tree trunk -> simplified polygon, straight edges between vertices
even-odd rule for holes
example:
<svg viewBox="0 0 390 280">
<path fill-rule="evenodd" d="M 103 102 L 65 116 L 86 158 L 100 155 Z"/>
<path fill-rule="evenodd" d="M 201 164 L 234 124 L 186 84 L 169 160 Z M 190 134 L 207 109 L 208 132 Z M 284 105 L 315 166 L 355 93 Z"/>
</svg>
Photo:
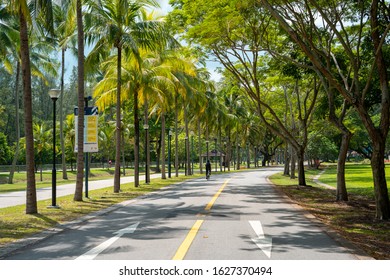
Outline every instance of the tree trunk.
<svg viewBox="0 0 390 280">
<path fill-rule="evenodd" d="M 226 161 L 227 163 L 229 173 L 230 171 L 230 167 L 232 156 L 232 152 L 231 135 L 231 130 L 229 126 L 228 132 L 227 147 L 228 145 L 227 150 L 227 157 Z"/>
<path fill-rule="evenodd" d="M 384 56 L 381 36 L 385 36 L 384 34 L 380 34 L 380 25 L 379 21 L 380 15 L 378 15 L 379 4 L 379 0 L 374 0 L 371 5 L 370 16 L 371 14 L 370 20 L 372 33 L 371 34 L 374 47 L 374 55 L 379 77 L 381 92 L 381 110 L 380 131 L 376 130 L 369 132 L 373 145 L 373 152 L 371 162 L 373 175 L 376 204 L 376 218 L 380 220 L 390 220 L 390 204 L 386 179 L 385 172 L 384 156 L 386 139 L 388 135 L 390 114 L 390 96 L 388 72 L 389 66 Z"/>
<path fill-rule="evenodd" d="M 240 170 L 241 160 L 241 151 L 240 147 L 241 148 L 239 144 L 237 144 L 237 170 Z"/>
<path fill-rule="evenodd" d="M 84 85 L 84 33 L 83 28 L 82 5 L 81 0 L 77 0 L 77 20 L 78 42 L 78 125 L 77 130 L 78 138 L 77 167 L 76 190 L 75 188 L 74 201 L 82 201 L 83 184 L 84 170 L 84 125 Z"/>
<path fill-rule="evenodd" d="M 246 147 L 247 151 L 246 150 L 247 154 L 247 167 L 249 170 L 250 166 L 250 159 L 251 161 L 250 155 L 251 157 L 250 152 L 250 145 L 247 145 L 247 149 Z"/>
<path fill-rule="evenodd" d="M 134 185 L 135 187 L 139 187 L 139 154 L 140 134 L 139 116 L 138 111 L 138 93 L 137 88 L 134 92 L 134 124 L 135 134 L 134 155 Z"/>
<path fill-rule="evenodd" d="M 144 93 L 146 95 L 145 99 L 144 110 L 144 118 L 145 124 L 144 122 L 145 128 L 145 151 L 146 155 L 145 159 L 146 163 L 145 168 L 145 183 L 150 183 L 150 148 L 149 133 L 148 114 L 148 104 L 147 95 L 148 94 Z"/>
<path fill-rule="evenodd" d="M 284 171 L 283 175 L 288 176 L 290 175 L 290 153 L 288 152 L 289 148 L 289 146 L 287 143 L 284 151 L 285 164 L 284 162 Z"/>
<path fill-rule="evenodd" d="M 340 147 L 338 160 L 337 167 L 337 181 L 336 200 L 339 201 L 348 201 L 348 193 L 346 188 L 345 173 L 345 167 L 348 151 L 349 144 L 353 134 L 348 131 L 347 131 L 342 134 L 342 139 Z"/>
<path fill-rule="evenodd" d="M 166 179 L 166 167 L 165 169 L 166 163 L 166 153 L 165 149 L 166 143 L 165 141 L 166 129 L 165 115 L 164 110 L 161 114 L 161 155 L 161 177 L 162 179 Z"/>
<path fill-rule="evenodd" d="M 290 146 L 291 165 L 290 170 L 291 170 L 290 175 L 290 179 L 295 179 L 296 177 L 295 173 L 296 167 L 296 153 L 292 147 Z"/>
<path fill-rule="evenodd" d="M 201 125 L 200 118 L 198 118 L 198 148 L 199 158 L 199 162 L 200 174 L 203 174 L 203 161 L 202 156 L 201 133 Z"/>
<path fill-rule="evenodd" d="M 179 167 L 178 150 L 178 95 L 179 94 L 175 93 L 175 167 L 176 177 L 178 177 L 179 173 Z"/>
<path fill-rule="evenodd" d="M 390 217 L 390 203 L 389 199 L 386 179 L 385 172 L 384 154 L 385 148 L 385 141 L 380 141 L 379 140 L 373 143 L 373 151 L 371 160 L 371 164 L 373 176 L 374 184 L 374 188 L 376 204 L 376 218 L 380 220 L 388 220 Z"/>
<path fill-rule="evenodd" d="M 155 173 L 161 173 L 161 146 L 162 142 L 161 135 L 157 138 L 156 143 L 156 147 L 155 145 L 156 153 L 156 168 Z"/>
<path fill-rule="evenodd" d="M 27 180 L 26 203 L 26 214 L 34 214 L 38 212 L 37 207 L 36 187 L 35 176 L 34 144 L 33 129 L 32 120 L 33 122 L 32 105 L 31 74 L 29 47 L 27 22 L 21 7 L 19 11 L 20 27 L 20 42 L 21 60 L 22 72 L 24 95 L 25 128 L 26 150 L 26 160 Z"/>
<path fill-rule="evenodd" d="M 190 148 L 189 141 L 190 141 L 189 137 L 188 118 L 187 114 L 188 114 L 186 109 L 184 109 L 185 128 L 185 133 L 186 137 L 185 140 L 185 147 L 186 161 L 185 159 L 186 165 L 186 175 L 192 175 L 191 173 L 191 169 L 190 152 Z"/>
<path fill-rule="evenodd" d="M 63 113 L 63 109 L 64 89 L 64 84 L 65 64 L 65 48 L 62 48 L 61 55 L 62 59 L 61 66 L 61 82 L 60 89 L 61 87 L 60 104 L 60 136 L 61 150 L 62 158 L 61 156 L 62 166 L 62 176 L 64 180 L 68 179 L 67 173 L 66 162 L 65 145 L 63 129 L 63 124 L 64 120 Z"/>
<path fill-rule="evenodd" d="M 15 127 L 17 135 L 15 151 L 14 156 L 12 163 L 8 180 L 8 184 L 13 184 L 13 179 L 17 161 L 19 156 L 20 146 L 20 127 L 19 106 L 19 88 L 20 68 L 20 63 L 18 59 L 17 64 L 16 70 L 15 87 Z"/>
<path fill-rule="evenodd" d="M 125 151 L 125 143 L 124 132 L 122 129 L 121 134 L 122 139 L 121 141 L 122 145 L 121 146 L 122 160 L 122 164 L 123 176 L 127 175 L 126 174 L 126 168 Z"/>
<path fill-rule="evenodd" d="M 219 157 L 219 160 L 220 172 L 224 171 L 222 170 L 223 166 L 224 162 L 223 164 L 222 151 L 223 147 L 222 143 L 223 145 L 222 136 L 222 130 L 220 126 L 219 133 L 219 140 L 220 146 L 219 144 L 219 149 L 217 149 Z"/>
<path fill-rule="evenodd" d="M 114 193 L 119 193 L 120 189 L 120 166 L 121 138 L 121 63 L 122 51 L 121 47 L 117 47 L 117 73 L 116 106 L 116 134 L 115 141 L 116 139 L 115 161 L 114 184 Z"/>
<path fill-rule="evenodd" d="M 299 151 L 297 151 L 298 165 L 298 182 L 299 186 L 307 186 L 306 183 L 305 177 L 304 162 L 304 152 L 305 152 L 304 148 L 300 147 Z"/>
</svg>

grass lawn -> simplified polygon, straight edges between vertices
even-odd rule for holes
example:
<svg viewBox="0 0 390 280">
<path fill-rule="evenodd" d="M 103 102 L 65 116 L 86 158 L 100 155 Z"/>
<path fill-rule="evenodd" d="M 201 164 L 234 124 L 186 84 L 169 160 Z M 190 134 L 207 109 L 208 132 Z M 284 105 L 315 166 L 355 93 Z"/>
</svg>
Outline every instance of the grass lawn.
<svg viewBox="0 0 390 280">
<path fill-rule="evenodd" d="M 160 179 L 152 179 L 149 185 L 144 184 L 137 188 L 135 188 L 133 183 L 125 184 L 121 184 L 121 192 L 117 194 L 113 193 L 113 187 L 90 191 L 89 194 L 90 199 L 85 199 L 81 202 L 77 202 L 73 201 L 73 195 L 57 198 L 57 202 L 61 209 L 51 209 L 46 207 L 52 204 L 50 199 L 38 202 L 38 214 L 32 215 L 25 215 L 25 205 L 11 207 L 0 209 L 0 248 L 6 244 L 55 226 L 62 223 L 76 219 L 90 213 L 106 208 L 110 206 L 162 188 L 169 185 L 202 176 L 200 173 L 189 177 L 182 176 L 164 180 Z"/>
<path fill-rule="evenodd" d="M 390 259 L 390 222 L 379 221 L 375 220 L 375 203 L 374 199 L 372 178 L 370 165 L 347 165 L 346 170 L 346 174 L 347 188 L 349 196 L 349 202 L 335 202 L 336 191 L 324 188 L 316 184 L 313 180 L 313 176 L 323 170 L 308 170 L 306 174 L 307 184 L 313 187 L 299 187 L 296 179 L 292 180 L 280 174 L 275 175 L 270 178 L 277 188 L 283 192 L 294 201 L 303 207 L 324 223 L 336 231 L 345 238 L 361 248 L 374 258 L 379 259 Z M 321 176 L 319 180 L 332 186 L 336 186 L 336 166 L 329 166 Z"/>
<path fill-rule="evenodd" d="M 349 192 L 362 195 L 369 198 L 374 200 L 374 190 L 372 173 L 370 165 L 362 164 L 348 164 L 346 167 L 346 176 L 345 174 L 348 190 Z M 321 176 L 320 181 L 331 186 L 336 187 L 336 166 L 333 165 L 328 167 L 325 173 Z M 389 183 L 390 181 L 390 165 L 386 165 L 386 172 Z"/>
</svg>

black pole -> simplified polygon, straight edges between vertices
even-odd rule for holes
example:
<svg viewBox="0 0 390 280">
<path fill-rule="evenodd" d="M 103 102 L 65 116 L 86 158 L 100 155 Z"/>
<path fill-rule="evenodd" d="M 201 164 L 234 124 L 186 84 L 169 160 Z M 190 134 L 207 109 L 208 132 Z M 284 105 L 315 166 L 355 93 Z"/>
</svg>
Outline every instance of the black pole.
<svg viewBox="0 0 390 280">
<path fill-rule="evenodd" d="M 56 204 L 56 158 L 55 146 L 56 140 L 56 104 L 57 98 L 52 98 L 53 102 L 53 154 L 52 165 L 53 163 L 52 172 L 52 205 L 49 207 L 54 208 L 59 208 Z"/>
<path fill-rule="evenodd" d="M 207 151 L 206 161 L 210 160 L 209 159 L 209 142 L 210 141 L 206 140 L 206 153 Z"/>
<path fill-rule="evenodd" d="M 185 176 L 188 176 L 189 175 L 187 171 L 188 171 L 187 168 L 188 168 L 187 166 L 188 162 L 187 153 L 187 144 L 188 138 L 189 137 L 185 136 L 185 141 L 184 143 L 185 147 L 184 152 L 185 150 L 185 158 L 184 156 L 185 160 Z"/>
<path fill-rule="evenodd" d="M 150 183 L 149 171 L 148 158 L 149 154 L 148 137 L 149 139 L 148 128 L 149 128 L 148 125 L 144 125 L 145 135 L 145 183 L 148 184 Z"/>
<path fill-rule="evenodd" d="M 191 175 L 194 175 L 194 164 L 193 153 L 194 143 L 193 134 L 191 137 Z"/>
<path fill-rule="evenodd" d="M 213 139 L 215 140 L 215 154 L 214 152 L 215 160 L 215 172 L 217 172 L 217 138 Z"/>
<path fill-rule="evenodd" d="M 226 172 L 226 165 L 227 159 L 226 161 L 227 154 L 227 150 L 226 146 L 227 148 L 226 144 L 227 145 L 225 141 L 224 144 L 224 152 L 225 154 L 223 162 L 224 162 L 223 167 L 224 165 L 224 172 Z"/>
<path fill-rule="evenodd" d="M 89 157 L 88 152 L 85 152 L 85 197 L 88 198 L 88 193 L 89 185 L 88 187 L 89 170 L 89 165 L 88 167 L 89 161 Z M 87 96 L 85 99 L 84 97 L 85 105 L 85 113 L 88 108 L 88 102 L 89 98 Z"/>
<path fill-rule="evenodd" d="M 168 136 L 168 178 L 171 178 L 171 132 L 169 129 Z"/>
</svg>

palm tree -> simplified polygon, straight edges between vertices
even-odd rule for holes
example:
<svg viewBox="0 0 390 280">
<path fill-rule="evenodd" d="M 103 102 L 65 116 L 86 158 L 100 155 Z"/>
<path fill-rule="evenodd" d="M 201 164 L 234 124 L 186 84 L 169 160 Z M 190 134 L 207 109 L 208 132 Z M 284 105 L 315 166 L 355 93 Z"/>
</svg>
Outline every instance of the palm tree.
<svg viewBox="0 0 390 280">
<path fill-rule="evenodd" d="M 12 58 L 16 56 L 17 51 L 19 44 L 20 35 L 18 29 L 17 31 L 18 25 L 15 16 L 10 13 L 8 8 L 4 6 L 0 6 L 0 19 L 1 17 L 0 26 L 0 58 L 5 68 L 8 72 L 12 72 Z"/>
<path fill-rule="evenodd" d="M 11 184 L 13 183 L 13 177 L 17 161 L 19 155 L 20 145 L 20 134 L 19 111 L 19 90 L 20 68 L 20 62 L 18 54 L 17 56 L 18 51 L 19 41 L 20 36 L 16 26 L 17 24 L 15 17 L 10 13 L 6 7 L 2 6 L 0 8 L 0 18 L 2 19 L 0 22 L 0 58 L 3 63 L 4 67 L 8 72 L 13 73 L 11 65 L 12 63 L 10 57 L 15 58 L 16 63 L 15 78 L 15 128 L 17 136 L 16 142 L 16 146 L 13 160 L 10 172 L 8 179 L 8 183 Z"/>
<path fill-rule="evenodd" d="M 21 61 L 22 75 L 24 94 L 25 125 L 26 151 L 27 188 L 26 201 L 26 214 L 34 214 L 38 212 L 37 208 L 35 175 L 34 170 L 35 163 L 34 158 L 34 144 L 32 122 L 32 102 L 31 79 L 31 75 L 30 58 L 28 36 L 28 23 L 31 23 L 30 11 L 29 11 L 26 0 L 22 0 L 18 1 L 10 1 L 10 9 L 19 16 L 20 32 L 20 45 Z"/>
<path fill-rule="evenodd" d="M 70 42 L 74 39 L 76 29 L 75 16 L 69 1 L 61 1 L 61 4 L 54 6 L 54 19 L 56 27 L 57 33 L 56 31 L 57 40 L 61 48 L 61 77 L 60 88 L 61 92 L 60 99 L 60 137 L 62 157 L 62 174 L 64 180 L 68 179 L 67 173 L 66 162 L 64 127 L 63 103 L 64 95 L 64 86 L 65 64 L 65 54 Z"/>
<path fill-rule="evenodd" d="M 182 54 L 176 51 L 177 59 L 172 61 L 172 75 L 171 79 L 174 86 L 174 98 L 175 126 L 175 165 L 176 177 L 178 177 L 179 160 L 178 157 L 178 134 L 179 112 L 179 104 L 181 104 L 184 110 L 182 111 L 185 124 L 186 139 L 188 140 L 189 135 L 187 110 L 189 110 L 191 106 L 189 104 L 190 100 L 194 104 L 198 104 L 200 95 L 199 96 L 197 88 L 203 86 L 202 80 L 198 76 L 198 71 L 196 68 L 197 59 L 193 57 L 187 56 L 184 54 L 186 50 L 182 49 Z M 191 174 L 190 170 L 189 141 L 186 141 L 186 174 Z"/>
<path fill-rule="evenodd" d="M 54 132 L 48 129 L 47 128 L 44 123 L 40 124 L 36 123 L 33 125 L 34 135 L 34 144 L 37 157 L 41 161 L 39 162 L 40 168 L 40 181 L 42 181 L 42 172 L 43 156 L 45 152 L 50 151 L 51 145 L 52 147 L 50 139 Z"/>
<path fill-rule="evenodd" d="M 77 168 L 76 185 L 74 197 L 74 201 L 82 201 L 82 197 L 84 170 L 84 110 L 83 111 L 84 105 L 84 32 L 83 23 L 82 4 L 82 0 L 77 0 L 76 5 L 77 30 L 78 34 L 77 36 L 78 54 L 78 105 L 79 111 L 78 109 L 77 144 L 78 149 L 77 156 Z"/>
<path fill-rule="evenodd" d="M 68 158 L 71 162 L 71 169 L 73 172 L 73 160 L 75 160 L 74 152 L 75 148 L 75 138 L 76 133 L 75 126 L 75 121 L 74 114 L 71 114 L 66 117 L 64 124 L 64 132 L 63 130 L 65 137 L 65 153 Z"/>
<path fill-rule="evenodd" d="M 115 123 L 109 122 L 104 122 L 100 125 L 98 134 L 99 142 L 99 146 L 103 157 L 106 162 L 111 158 L 111 156 L 113 149 L 112 140 L 115 136 Z"/>
<path fill-rule="evenodd" d="M 121 148 L 120 125 L 121 118 L 120 115 L 121 110 L 122 66 L 122 52 L 125 51 L 127 55 L 131 54 L 140 60 L 139 48 L 154 49 L 157 43 L 165 42 L 169 38 L 163 29 L 163 22 L 159 20 L 150 19 L 144 9 L 144 7 L 158 7 L 158 3 L 153 0 L 132 1 L 126 0 L 104 0 L 91 3 L 91 21 L 92 25 L 88 28 L 88 37 L 90 42 L 97 42 L 89 57 L 88 62 L 95 63 L 106 57 L 110 54 L 110 47 L 115 48 L 117 52 L 116 73 L 117 80 L 116 85 L 116 150 L 115 163 L 114 192 L 119 192 L 120 188 L 120 154 Z M 134 113 L 138 114 L 138 97 L 136 92 L 134 92 Z M 135 128 L 137 132 L 139 124 L 137 123 Z M 138 123 L 138 115 L 134 121 Z"/>
<path fill-rule="evenodd" d="M 127 57 L 131 55 L 133 59 L 138 59 L 138 72 L 142 72 L 141 65 L 140 47 L 146 50 L 153 50 L 175 41 L 171 35 L 166 31 L 164 22 L 155 18 L 153 13 L 149 14 L 145 12 L 144 6 L 157 6 L 157 2 L 150 0 L 132 2 L 125 0 L 112 1 L 100 1 L 101 5 L 95 7 L 99 16 L 98 19 L 104 24 L 94 25 L 91 34 L 91 40 L 98 40 L 91 54 L 88 61 L 93 62 L 99 61 L 99 59 L 108 55 L 107 46 L 112 46 L 117 49 L 116 75 L 117 79 L 116 84 L 116 119 L 117 123 L 116 152 L 116 160 L 114 186 L 114 192 L 118 192 L 120 188 L 120 152 L 121 148 L 120 137 L 120 108 L 122 99 L 121 95 L 122 81 L 126 81 L 122 76 L 122 51 L 127 52 Z M 136 178 L 138 175 L 138 161 L 139 137 L 138 132 L 139 128 L 138 107 L 138 92 L 134 90 L 133 95 L 134 106 L 133 110 L 134 114 L 134 127 L 136 131 L 135 151 L 136 159 Z M 138 88 L 141 86 L 137 82 L 133 88 Z M 135 185 L 137 186 L 139 182 L 135 179 Z M 105 34 L 103 37 L 98 34 Z"/>
<path fill-rule="evenodd" d="M 24 95 L 25 130 L 26 146 L 26 159 L 27 181 L 26 208 L 26 214 L 33 214 L 38 213 L 36 195 L 36 186 L 34 168 L 35 167 L 34 152 L 33 121 L 32 101 L 31 78 L 31 70 L 29 36 L 29 30 L 28 26 L 32 24 L 32 19 L 29 8 L 30 1 L 24 0 L 13 0 L 8 3 L 9 10 L 18 16 L 19 20 L 20 50 L 20 54 L 22 75 Z M 40 3 L 32 2 L 34 12 L 40 20 L 39 23 L 43 23 L 48 31 L 53 31 L 52 12 L 52 8 L 51 1 L 46 1 L 43 5 Z"/>
<path fill-rule="evenodd" d="M 141 60 L 133 55 L 127 56 L 122 60 L 122 78 L 124 82 L 122 84 L 122 90 L 128 93 L 128 95 L 122 96 L 122 102 L 130 99 L 133 104 L 135 139 L 134 151 L 135 157 L 135 178 L 134 183 L 136 187 L 139 185 L 139 129 L 139 111 L 140 103 L 145 102 L 146 93 L 153 98 L 160 90 L 157 85 L 161 78 L 159 71 L 161 72 L 163 68 L 158 65 L 155 65 L 151 58 L 149 53 L 139 49 Z M 105 76 L 96 86 L 94 92 L 94 96 L 99 98 L 96 101 L 99 107 L 103 109 L 110 105 L 115 97 L 116 77 L 116 56 L 112 56 L 111 60 L 107 60 L 104 64 Z M 143 63 L 140 65 L 140 61 Z"/>
</svg>

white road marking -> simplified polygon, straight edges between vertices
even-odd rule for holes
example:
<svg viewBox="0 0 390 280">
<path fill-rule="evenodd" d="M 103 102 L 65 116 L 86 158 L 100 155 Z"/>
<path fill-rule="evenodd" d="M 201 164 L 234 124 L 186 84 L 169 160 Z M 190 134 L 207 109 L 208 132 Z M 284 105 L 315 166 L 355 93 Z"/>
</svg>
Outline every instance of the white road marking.
<svg viewBox="0 0 390 280">
<path fill-rule="evenodd" d="M 132 233 L 135 231 L 139 224 L 139 222 L 137 223 L 132 225 L 128 227 L 122 229 L 114 233 L 116 235 L 97 246 L 75 259 L 78 260 L 92 260 L 95 258 L 102 252 L 109 247 L 115 242 L 123 235 L 125 234 Z"/>
<path fill-rule="evenodd" d="M 250 224 L 257 236 L 256 238 L 252 238 L 251 240 L 261 249 L 268 258 L 271 258 L 272 244 L 272 238 L 270 237 L 265 237 L 262 225 L 260 221 L 249 221 Z"/>
</svg>

